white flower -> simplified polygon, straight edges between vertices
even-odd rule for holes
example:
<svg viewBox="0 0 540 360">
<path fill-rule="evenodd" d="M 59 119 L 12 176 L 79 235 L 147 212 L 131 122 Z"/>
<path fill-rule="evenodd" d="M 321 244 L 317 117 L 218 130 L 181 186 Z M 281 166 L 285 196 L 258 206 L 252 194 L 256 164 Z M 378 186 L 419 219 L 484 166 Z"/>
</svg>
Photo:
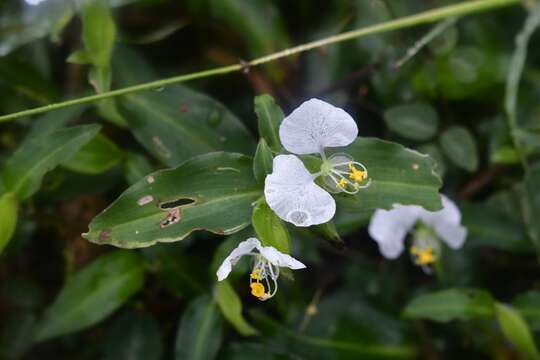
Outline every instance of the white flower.
<svg viewBox="0 0 540 360">
<path fill-rule="evenodd" d="M 238 245 L 225 259 L 217 271 L 218 282 L 227 278 L 231 271 L 233 266 L 244 256 L 254 256 L 254 263 L 252 271 L 250 275 L 250 283 L 251 293 L 260 300 L 266 300 L 274 296 L 278 289 L 277 280 L 279 276 L 279 267 L 287 267 L 294 270 L 306 268 L 304 264 L 289 255 L 281 253 L 273 247 L 269 246 L 262 246 L 258 239 L 254 238 L 249 238 Z"/>
<path fill-rule="evenodd" d="M 397 204 L 390 210 L 376 210 L 371 219 L 368 230 L 371 237 L 378 243 L 380 252 L 387 258 L 392 259 L 396 258 L 402 253 L 406 236 L 413 228 L 417 222 L 421 222 L 425 227 L 419 229 L 415 234 L 415 238 L 410 250 L 416 264 L 424 266 L 429 265 L 437 260 L 440 250 L 438 237 L 452 249 L 457 249 L 462 246 L 466 238 L 467 230 L 460 224 L 461 216 L 459 209 L 452 201 L 442 194 L 443 209 L 433 212 L 428 211 L 419 206 L 414 205 L 406 206 Z"/>
<path fill-rule="evenodd" d="M 358 134 L 358 128 L 352 117 L 343 110 L 318 99 L 311 99 L 302 104 L 283 120 L 279 130 L 280 139 L 285 149 L 292 153 L 300 155 L 313 154 L 320 154 L 322 162 L 319 172 L 312 174 L 307 170 L 301 160 L 293 155 L 280 155 L 273 159 L 273 173 L 265 178 L 265 197 L 268 204 L 279 217 L 298 226 L 309 226 L 328 222 L 335 214 L 335 201 L 329 193 L 314 182 L 316 178 L 321 177 L 328 190 L 334 192 L 344 192 L 353 194 L 370 185 L 367 179 L 367 169 L 363 164 L 356 162 L 347 154 L 336 154 L 327 159 L 324 150 L 328 147 L 339 147 L 348 145 L 354 141 Z"/>
</svg>

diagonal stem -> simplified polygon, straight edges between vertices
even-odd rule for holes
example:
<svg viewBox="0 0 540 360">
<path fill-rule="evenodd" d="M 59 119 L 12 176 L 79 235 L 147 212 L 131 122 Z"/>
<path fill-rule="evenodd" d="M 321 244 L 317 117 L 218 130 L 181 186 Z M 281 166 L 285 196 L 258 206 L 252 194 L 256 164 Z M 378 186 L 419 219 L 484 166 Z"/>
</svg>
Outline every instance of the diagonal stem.
<svg viewBox="0 0 540 360">
<path fill-rule="evenodd" d="M 105 92 L 38 107 L 0 116 L 0 122 L 12 120 L 22 117 L 34 115 L 71 106 L 88 103 L 141 91 L 154 89 L 173 84 L 184 82 L 191 80 L 236 72 L 266 63 L 328 45 L 373 34 L 381 33 L 433 22 L 446 18 L 475 13 L 501 7 L 513 5 L 518 3 L 522 0 L 473 0 L 442 7 L 412 15 L 346 32 L 290 48 L 246 62 L 158 80 Z"/>
</svg>

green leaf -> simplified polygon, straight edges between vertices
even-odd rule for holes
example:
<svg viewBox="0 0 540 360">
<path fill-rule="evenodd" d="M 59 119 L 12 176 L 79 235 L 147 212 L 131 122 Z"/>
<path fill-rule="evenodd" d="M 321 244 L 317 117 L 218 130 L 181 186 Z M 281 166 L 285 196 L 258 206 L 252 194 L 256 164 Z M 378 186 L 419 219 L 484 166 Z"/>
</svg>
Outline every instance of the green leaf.
<svg viewBox="0 0 540 360">
<path fill-rule="evenodd" d="M 424 294 L 416 297 L 407 304 L 403 312 L 405 317 L 414 318 L 428 319 L 439 322 L 446 322 L 458 319 L 464 320 L 477 317 L 489 317 L 493 316 L 494 300 L 488 292 L 482 290 L 464 289 L 449 289 L 436 292 Z"/>
<path fill-rule="evenodd" d="M 37 327 L 35 341 L 42 341 L 81 330 L 91 326 L 104 319 L 127 301 L 130 297 L 143 287 L 144 273 L 143 263 L 140 258 L 135 252 L 115 251 L 102 256 L 76 274 L 67 282 L 54 301 L 46 310 L 44 315 Z"/>
<path fill-rule="evenodd" d="M 334 221 L 329 221 L 329 222 L 313 226 L 312 229 L 316 234 L 320 235 L 330 242 L 334 246 L 338 248 L 342 248 L 346 245 L 337 230 Z"/>
<path fill-rule="evenodd" d="M 254 148 L 253 139 L 241 121 L 223 105 L 212 98 L 179 85 L 174 85 L 152 91 L 136 93 L 124 96 L 120 102 L 120 108 L 129 124 L 130 129 L 138 140 L 149 152 L 168 166 L 176 166 L 194 156 L 220 150 L 238 152 L 251 155 Z M 115 73 L 118 77 L 122 86 L 139 83 L 157 77 L 148 67 L 137 54 L 126 49 L 120 49 L 114 53 Z"/>
<path fill-rule="evenodd" d="M 530 252 L 534 250 L 524 231 L 523 224 L 513 219 L 496 207 L 483 204 L 473 204 L 467 203 L 462 206 L 463 225 L 467 228 L 468 232 L 466 246 L 490 246 L 508 251 L 512 251 L 521 253 L 526 252 Z"/>
<path fill-rule="evenodd" d="M 91 141 L 86 144 L 70 159 L 63 164 L 64 167 L 76 172 L 88 174 L 99 174 L 111 168 L 123 159 L 124 154 L 117 145 L 106 136 L 98 133 Z"/>
<path fill-rule="evenodd" d="M 259 202 L 253 210 L 252 219 L 252 223 L 258 238 L 261 242 L 263 246 L 271 246 L 283 253 L 290 254 L 291 245 L 291 241 L 289 233 L 285 225 L 269 207 L 265 202 Z"/>
<path fill-rule="evenodd" d="M 14 193 L 9 192 L 4 194 L 0 198 L 0 254 L 7 245 L 12 237 L 16 227 L 18 214 L 18 201 Z"/>
<path fill-rule="evenodd" d="M 255 153 L 253 167 L 253 172 L 256 179 L 258 183 L 263 184 L 266 176 L 272 172 L 273 164 L 273 158 L 272 153 L 265 140 L 261 138 L 260 140 Z"/>
<path fill-rule="evenodd" d="M 252 175 L 252 163 L 250 158 L 239 154 L 223 153 L 212 153 L 194 158 L 174 169 L 162 170 L 153 173 L 140 180 L 128 189 L 111 205 L 91 222 L 88 233 L 83 236 L 92 242 L 100 244 L 109 244 L 126 248 L 146 247 L 159 242 L 169 242 L 181 240 L 195 230 L 205 230 L 218 234 L 225 235 L 234 233 L 249 225 L 253 202 L 262 195 L 262 191 L 256 183 Z"/>
<path fill-rule="evenodd" d="M 73 171 L 85 174 L 89 174 L 93 175 L 102 173 L 108 170 L 120 162 L 123 158 L 124 154 L 118 146 L 104 135 L 99 134 L 85 145 L 69 160 L 63 164 L 63 166 Z"/>
<path fill-rule="evenodd" d="M 475 171 L 478 167 L 478 152 L 476 143 L 471 133 L 464 127 L 453 126 L 445 131 L 441 136 L 440 143 L 443 151 L 454 164 L 471 172 Z"/>
<path fill-rule="evenodd" d="M 408 149 L 398 144 L 372 138 L 359 138 L 344 151 L 353 157 L 357 161 L 364 164 L 372 181 L 370 187 L 361 190 L 354 196 L 336 196 L 338 212 L 353 213 L 359 216 L 368 214 L 377 209 L 390 209 L 394 203 L 406 205 L 417 204 L 431 211 L 439 210 L 441 206 L 438 190 L 441 185 L 440 179 L 434 171 L 435 162 L 430 157 L 414 150 Z"/>
<path fill-rule="evenodd" d="M 228 280 L 217 282 L 216 287 L 215 297 L 223 315 L 240 334 L 247 336 L 255 335 L 258 333 L 256 329 L 251 326 L 245 319 L 242 314 L 242 304 L 241 300 L 230 284 Z"/>
<path fill-rule="evenodd" d="M 540 251 L 540 190 L 538 186 L 540 183 L 540 162 L 536 162 L 529 170 L 526 174 L 524 182 L 523 204 L 526 211 L 524 211 L 527 229 L 529 236 L 537 247 L 537 251 Z"/>
<path fill-rule="evenodd" d="M 106 2 L 101 0 L 95 0 L 93 1 L 86 1 L 82 7 L 83 40 L 86 52 L 93 65 L 100 67 L 106 67 L 109 63 L 116 36 L 116 28 L 111 15 L 110 9 Z"/>
<path fill-rule="evenodd" d="M 221 318 L 217 307 L 210 297 L 205 295 L 197 298 L 190 303 L 183 314 L 178 330 L 175 347 L 175 360 L 210 360 L 214 359 L 221 345 Z"/>
<path fill-rule="evenodd" d="M 16 193 L 20 200 L 24 200 L 31 196 L 39 189 L 43 176 L 49 171 L 55 168 L 57 165 L 66 161 L 70 158 L 83 146 L 87 143 L 98 133 L 100 126 L 96 125 L 83 125 L 79 126 L 67 128 L 54 131 L 48 137 L 40 137 L 24 142 L 7 162 L 2 174 L 2 179 L 7 190 Z"/>
<path fill-rule="evenodd" d="M 252 58 L 272 53 L 278 50 L 287 48 L 289 43 L 283 19 L 275 2 L 268 0 L 260 0 L 255 2 L 230 0 L 209 0 L 209 12 L 216 18 L 224 22 L 229 31 L 234 32 L 243 39 L 242 44 L 244 44 Z M 273 77 L 278 79 L 283 77 L 283 67 L 277 64 L 269 64 L 265 67 L 271 70 L 270 73 Z"/>
<path fill-rule="evenodd" d="M 540 330 L 540 291 L 536 290 L 531 290 L 521 294 L 515 298 L 512 302 L 512 306 L 520 312 L 527 322 L 532 329 L 536 331 Z"/>
<path fill-rule="evenodd" d="M 535 344 L 531 333 L 521 314 L 509 305 L 499 303 L 495 303 L 495 314 L 503 333 L 521 355 L 522 359 L 527 359 L 536 360 L 540 359 L 540 354 Z"/>
<path fill-rule="evenodd" d="M 418 103 L 416 104 L 411 104 L 396 106 L 389 109 L 384 112 L 384 119 L 386 124 L 391 130 L 408 139 L 416 140 L 420 141 L 429 139 L 434 136 L 437 130 L 439 121 L 437 113 L 434 108 L 427 104 Z"/>
<path fill-rule="evenodd" d="M 74 64 L 84 65 L 89 64 L 93 61 L 91 61 L 91 56 L 88 54 L 86 50 L 82 49 L 78 50 L 77 50 L 70 54 L 66 60 L 66 62 Z"/>
<path fill-rule="evenodd" d="M 279 136 L 279 128 L 284 116 L 283 112 L 270 95 L 264 94 L 255 97 L 254 104 L 255 109 L 258 119 L 258 126 L 260 137 L 265 140 L 272 151 L 276 153 L 282 152 L 282 145 Z"/>
<path fill-rule="evenodd" d="M 161 359 L 162 349 L 159 327 L 155 320 L 149 315 L 145 313 L 131 312 L 127 312 L 118 317 L 110 326 L 107 332 L 104 347 L 104 360 L 157 360 Z"/>
</svg>

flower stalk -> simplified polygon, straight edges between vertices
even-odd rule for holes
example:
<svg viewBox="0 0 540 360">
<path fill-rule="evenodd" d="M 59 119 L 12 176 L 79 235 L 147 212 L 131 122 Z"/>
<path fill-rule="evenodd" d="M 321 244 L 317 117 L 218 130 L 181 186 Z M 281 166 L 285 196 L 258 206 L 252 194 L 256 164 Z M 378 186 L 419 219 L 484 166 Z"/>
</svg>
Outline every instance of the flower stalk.
<svg viewBox="0 0 540 360">
<path fill-rule="evenodd" d="M 366 36 L 434 22 L 451 17 L 460 16 L 517 4 L 522 0 L 475 0 L 473 1 L 465 1 L 459 4 L 442 7 L 412 15 L 353 30 L 300 45 L 254 59 L 250 61 L 202 71 L 172 77 L 121 88 L 96 94 L 55 103 L 0 116 L 0 122 L 8 121 L 23 117 L 35 115 L 71 106 L 90 103 L 106 99 L 146 90 L 157 89 L 168 85 L 175 84 L 197 79 L 237 72 L 280 59 L 288 57 L 320 47 Z"/>
</svg>

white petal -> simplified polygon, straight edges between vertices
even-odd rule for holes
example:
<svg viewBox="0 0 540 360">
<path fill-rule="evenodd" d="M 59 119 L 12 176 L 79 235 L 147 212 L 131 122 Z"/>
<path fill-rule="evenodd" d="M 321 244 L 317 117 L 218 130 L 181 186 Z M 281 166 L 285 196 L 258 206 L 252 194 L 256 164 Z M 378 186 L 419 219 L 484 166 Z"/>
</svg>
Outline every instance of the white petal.
<svg viewBox="0 0 540 360">
<path fill-rule="evenodd" d="M 221 281 L 228 277 L 229 273 L 231 272 L 232 268 L 238 261 L 241 257 L 249 253 L 254 249 L 260 247 L 260 242 L 255 238 L 249 238 L 238 245 L 225 259 L 217 271 L 216 274 L 218 278 L 218 281 Z"/>
<path fill-rule="evenodd" d="M 266 201 L 272 210 L 282 219 L 295 225 L 304 227 L 327 222 L 334 216 L 336 208 L 335 202 L 331 195 L 314 183 L 312 175 L 308 171 L 300 159 L 293 155 L 280 155 L 273 159 L 273 173 L 267 176 L 265 180 L 265 189 L 264 189 Z"/>
<path fill-rule="evenodd" d="M 378 243 L 380 251 L 384 257 L 391 259 L 397 258 L 404 249 L 404 241 L 407 234 L 417 221 L 421 208 L 417 206 L 412 206 L 394 205 L 394 208 L 390 210 L 376 210 L 370 221 L 368 231 L 371 237 Z"/>
<path fill-rule="evenodd" d="M 271 264 L 281 267 L 287 267 L 294 270 L 299 269 L 306 268 L 306 266 L 302 263 L 291 256 L 286 254 L 282 253 L 273 247 L 269 246 L 265 247 L 261 246 L 258 249 L 262 256 L 268 260 Z"/>
<path fill-rule="evenodd" d="M 352 117 L 345 111 L 321 100 L 317 99 L 310 99 L 302 104 L 283 120 L 279 130 L 280 138 L 283 145 L 289 152 L 301 155 L 317 153 L 321 152 L 324 147 L 340 147 L 345 146 L 353 142 L 356 138 L 358 134 L 358 129 L 356 124 Z"/>
<path fill-rule="evenodd" d="M 442 199 L 443 209 L 433 212 L 423 211 L 421 215 L 421 220 L 427 225 L 431 227 L 448 246 L 454 249 L 460 248 L 464 243 L 467 231 L 460 223 L 461 219 L 461 213 L 455 203 L 445 196 L 441 195 Z"/>
</svg>

